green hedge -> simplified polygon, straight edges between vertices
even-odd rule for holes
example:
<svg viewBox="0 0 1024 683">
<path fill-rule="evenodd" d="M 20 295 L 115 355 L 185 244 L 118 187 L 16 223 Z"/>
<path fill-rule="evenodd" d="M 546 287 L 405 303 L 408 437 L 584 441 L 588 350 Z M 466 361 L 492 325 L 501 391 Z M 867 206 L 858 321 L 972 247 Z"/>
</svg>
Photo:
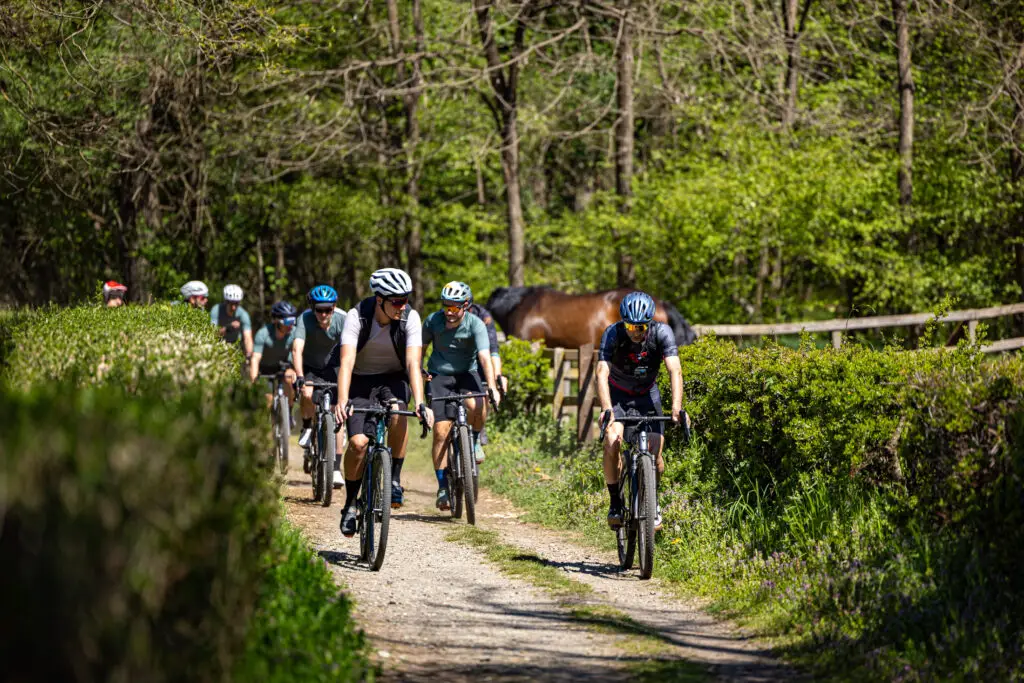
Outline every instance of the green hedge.
<svg viewBox="0 0 1024 683">
<path fill-rule="evenodd" d="M 543 395 L 551 389 L 549 376 L 550 362 L 543 358 L 543 343 L 535 350 L 530 342 L 515 338 L 510 338 L 501 346 L 502 372 L 507 377 L 509 387 L 504 406 L 495 416 L 498 424 L 512 416 L 534 412 L 540 405 Z"/>
<path fill-rule="evenodd" d="M 293 531 L 280 525 L 277 487 L 265 466 L 271 444 L 262 393 L 239 381 L 239 354 L 214 335 L 206 313 L 185 306 L 55 309 L 0 318 L 0 347 L 10 350 L 6 372 L 11 393 L 0 393 L 0 625 L 0 661 L 11 680 L 152 681 L 358 680 L 367 678 L 366 645 L 349 620 L 349 603 L 339 596 L 323 564 Z"/>
<path fill-rule="evenodd" d="M 8 372 L 18 384 L 29 384 L 61 378 L 80 384 L 110 384 L 124 387 L 131 391 L 144 391 L 151 386 L 162 391 L 171 386 L 184 387 L 200 385 L 211 387 L 223 385 L 240 377 L 241 356 L 238 350 L 219 339 L 210 324 L 207 312 L 184 305 L 157 304 L 150 306 L 124 306 L 116 308 L 93 306 L 48 310 L 32 317 L 19 327 L 8 361 Z"/>
<path fill-rule="evenodd" d="M 4 373 L 7 366 L 7 358 L 14 348 L 15 340 L 21 328 L 29 322 L 36 313 L 29 309 L 19 309 L 15 310 L 0 310 L 0 376 Z"/>
<path fill-rule="evenodd" d="M 839 350 L 787 349 L 776 346 L 745 350 L 708 338 L 681 351 L 688 407 L 695 420 L 695 440 L 684 449 L 678 429 L 670 430 L 660 497 L 666 526 L 658 539 L 657 573 L 713 600 L 716 607 L 739 615 L 764 632 L 784 636 L 786 654 L 821 675 L 847 680 L 1015 680 L 1024 677 L 1024 476 L 1024 361 L 1018 356 L 988 358 L 965 347 L 955 351 L 873 351 L 854 345 Z M 542 521 L 583 529 L 605 543 L 611 538 L 603 524 L 607 503 L 597 446 L 575 447 L 569 434 L 537 422 L 509 424 L 491 436 L 486 483 L 511 495 Z"/>
<path fill-rule="evenodd" d="M 266 683 L 371 681 L 373 672 L 366 659 L 366 641 L 362 632 L 356 630 L 351 619 L 351 603 L 345 594 L 339 592 L 325 561 L 310 551 L 308 543 L 295 528 L 286 523 L 281 526 L 263 560 L 268 572 L 260 589 L 260 596 L 247 642 L 247 651 L 236 671 L 236 680 Z"/>
<path fill-rule="evenodd" d="M 249 391 L 225 392 L 212 402 L 199 390 L 186 390 L 173 402 L 161 397 L 131 396 L 115 388 L 77 388 L 68 383 L 41 383 L 30 392 L 0 394 L 4 427 L 0 434 L 0 576 L 3 632 L 0 637 L 5 673 L 11 680 L 220 681 L 230 671 L 242 646 L 263 570 L 254 559 L 269 543 L 276 519 L 276 491 L 261 468 L 267 445 L 254 435 L 267 432 L 258 400 Z"/>
</svg>

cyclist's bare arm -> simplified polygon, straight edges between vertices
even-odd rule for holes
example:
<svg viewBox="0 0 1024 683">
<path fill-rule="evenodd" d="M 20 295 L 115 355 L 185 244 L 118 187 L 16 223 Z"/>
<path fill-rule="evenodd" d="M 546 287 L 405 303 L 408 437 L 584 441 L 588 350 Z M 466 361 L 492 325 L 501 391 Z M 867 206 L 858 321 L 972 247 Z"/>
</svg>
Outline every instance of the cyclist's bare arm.
<svg viewBox="0 0 1024 683">
<path fill-rule="evenodd" d="M 255 382 L 259 374 L 259 365 L 263 354 L 260 352 L 252 354 L 250 361 L 250 378 L 252 382 Z"/>
<path fill-rule="evenodd" d="M 411 346 L 406 348 L 406 367 L 415 406 L 424 405 L 424 384 L 421 370 L 422 364 L 422 354 L 423 348 L 420 346 Z M 434 419 L 431 409 L 427 406 L 423 416 L 427 423 L 427 427 L 432 427 Z"/>
<path fill-rule="evenodd" d="M 242 334 L 244 351 L 247 357 L 252 355 L 253 351 L 253 335 L 251 330 L 244 330 Z"/>
<path fill-rule="evenodd" d="M 351 379 L 357 353 L 357 349 L 355 345 L 342 345 L 340 355 L 340 361 L 338 371 L 338 401 L 336 411 L 340 420 L 347 419 L 347 414 L 342 416 L 341 411 L 346 409 L 348 404 L 351 384 Z"/>
<path fill-rule="evenodd" d="M 670 374 L 672 398 L 671 414 L 674 422 L 679 422 L 682 408 L 683 392 L 683 383 L 681 371 L 681 365 L 678 356 L 671 356 L 664 359 L 664 363 Z"/>
<path fill-rule="evenodd" d="M 495 396 L 495 400 L 500 402 L 500 396 L 498 393 L 495 378 L 496 374 L 493 367 L 489 350 L 478 351 L 478 363 L 483 373 L 486 385 Z"/>
<path fill-rule="evenodd" d="M 303 352 L 305 343 L 305 339 L 294 339 L 292 349 L 292 363 L 297 376 L 304 377 L 303 359 Z"/>
<path fill-rule="evenodd" d="M 612 410 L 612 403 L 610 395 L 609 379 L 610 373 L 610 367 L 608 361 L 599 361 L 596 370 L 596 386 L 602 413 Z M 614 421 L 614 414 L 612 414 L 611 421 Z"/>
</svg>

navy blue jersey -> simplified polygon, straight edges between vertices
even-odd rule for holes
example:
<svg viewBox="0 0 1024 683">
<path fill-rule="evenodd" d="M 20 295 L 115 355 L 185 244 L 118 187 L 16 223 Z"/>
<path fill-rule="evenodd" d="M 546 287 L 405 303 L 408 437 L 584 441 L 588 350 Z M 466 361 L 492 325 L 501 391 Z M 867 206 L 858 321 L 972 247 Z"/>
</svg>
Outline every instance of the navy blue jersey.
<svg viewBox="0 0 1024 683">
<path fill-rule="evenodd" d="M 603 334 L 599 354 L 599 361 L 608 361 L 610 368 L 609 382 L 611 386 L 633 394 L 645 393 L 655 384 L 660 365 L 664 358 L 678 356 L 678 351 L 673 332 L 668 325 L 653 320 L 643 341 L 638 344 L 631 341 L 621 321 L 606 328 Z"/>
</svg>

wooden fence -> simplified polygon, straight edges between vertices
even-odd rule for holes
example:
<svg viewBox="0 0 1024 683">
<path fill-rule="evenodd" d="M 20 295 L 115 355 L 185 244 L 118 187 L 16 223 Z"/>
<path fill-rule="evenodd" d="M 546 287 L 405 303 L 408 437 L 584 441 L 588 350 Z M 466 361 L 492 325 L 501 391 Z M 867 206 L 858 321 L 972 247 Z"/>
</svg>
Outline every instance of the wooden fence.
<svg viewBox="0 0 1024 683">
<path fill-rule="evenodd" d="M 595 436 L 596 425 L 594 412 L 597 406 L 594 379 L 596 356 L 594 347 L 589 344 L 577 349 L 544 348 L 544 357 L 551 362 L 552 389 L 545 397 L 545 403 L 550 402 L 554 418 L 560 422 L 574 415 L 576 423 L 576 432 L 579 442 L 588 441 Z M 805 331 L 812 333 L 831 333 L 832 343 L 835 348 L 841 347 L 843 332 L 925 324 L 935 317 L 932 313 L 866 317 L 838 320 L 746 325 L 694 325 L 698 336 L 712 332 L 721 337 L 756 337 L 800 334 Z M 1024 314 L 1024 303 L 950 312 L 939 320 L 944 323 L 959 323 L 957 331 L 966 323 L 968 338 L 975 340 L 978 321 L 1011 315 Z M 982 352 L 1000 352 L 1024 348 L 1024 336 L 987 342 L 982 347 Z"/>
</svg>

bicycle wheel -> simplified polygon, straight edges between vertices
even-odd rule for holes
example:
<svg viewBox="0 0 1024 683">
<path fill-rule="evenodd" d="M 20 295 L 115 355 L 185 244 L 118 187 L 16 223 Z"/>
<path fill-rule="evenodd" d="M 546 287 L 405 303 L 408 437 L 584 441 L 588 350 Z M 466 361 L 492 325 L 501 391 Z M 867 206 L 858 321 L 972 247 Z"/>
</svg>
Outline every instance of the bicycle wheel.
<svg viewBox="0 0 1024 683">
<path fill-rule="evenodd" d="M 323 495 L 321 505 L 328 508 L 331 504 L 333 493 L 334 469 L 336 454 L 336 439 L 334 415 L 328 411 L 322 416 L 320 442 L 319 446 L 321 453 L 321 474 Z"/>
<path fill-rule="evenodd" d="M 290 423 L 289 406 L 287 397 L 277 397 L 276 433 L 277 439 L 279 467 L 282 475 L 287 474 L 290 433 Z"/>
<path fill-rule="evenodd" d="M 637 531 L 639 551 L 640 579 L 649 579 L 652 575 L 654 560 L 655 526 L 657 498 L 655 469 L 653 457 L 646 453 L 639 456 L 637 475 L 636 507 L 637 513 Z"/>
<path fill-rule="evenodd" d="M 463 510 L 463 504 L 460 478 L 460 459 L 458 455 L 458 445 L 453 433 L 450 433 L 447 443 L 447 464 L 445 470 L 445 475 L 448 487 L 449 494 L 450 512 L 453 519 L 461 519 Z"/>
<path fill-rule="evenodd" d="M 620 477 L 620 486 L 619 490 L 620 500 L 624 501 L 624 510 L 623 523 L 616 531 L 616 535 L 618 554 L 621 571 L 627 571 L 633 566 L 636 542 L 636 533 L 633 519 L 630 513 L 630 488 L 627 483 L 628 478 L 628 472 L 621 472 Z"/>
<path fill-rule="evenodd" d="M 391 510 L 390 501 L 390 492 L 391 452 L 386 448 L 378 447 L 373 449 L 368 460 L 367 469 L 364 473 L 364 501 L 360 531 L 361 559 L 369 563 L 374 571 L 378 571 L 383 564 L 387 543 Z"/>
<path fill-rule="evenodd" d="M 319 456 L 319 438 L 313 438 L 310 447 L 310 471 L 314 501 L 319 502 L 322 498 L 323 493 L 321 471 L 321 460 Z"/>
<path fill-rule="evenodd" d="M 471 435 L 467 426 L 459 426 L 457 437 L 459 442 L 462 491 L 467 523 L 475 526 L 475 489 L 473 483 L 473 474 L 474 454 Z"/>
</svg>

